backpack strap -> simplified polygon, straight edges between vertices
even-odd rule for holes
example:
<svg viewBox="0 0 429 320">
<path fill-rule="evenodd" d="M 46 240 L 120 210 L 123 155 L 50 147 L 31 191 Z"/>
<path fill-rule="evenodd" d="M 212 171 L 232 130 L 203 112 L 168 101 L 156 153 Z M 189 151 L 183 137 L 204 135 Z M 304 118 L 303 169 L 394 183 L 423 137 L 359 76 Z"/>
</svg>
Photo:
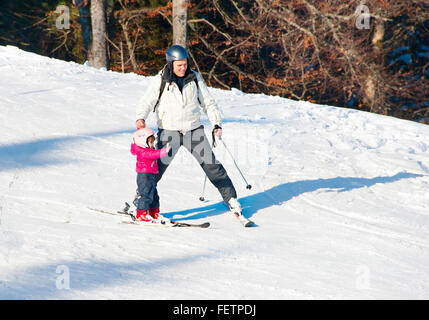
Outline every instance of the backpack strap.
<svg viewBox="0 0 429 320">
<path fill-rule="evenodd" d="M 164 90 L 167 83 L 167 81 L 161 74 L 161 82 L 159 91 L 159 95 L 157 100 L 152 111 L 155 112 L 157 107 L 159 103 Z M 197 98 L 200 105 L 201 105 L 201 102 L 199 98 L 199 88 L 198 79 L 195 77 L 194 81 L 196 85 L 197 89 Z"/>
<path fill-rule="evenodd" d="M 162 76 L 161 79 L 161 83 L 159 91 L 159 95 L 157 100 L 154 106 L 153 111 L 154 112 L 155 112 L 158 105 L 160 101 L 160 99 L 165 88 L 167 82 Z"/>
<path fill-rule="evenodd" d="M 201 102 L 199 98 L 199 88 L 198 79 L 196 78 L 195 77 L 194 81 L 196 85 L 197 89 L 197 99 L 200 105 L 201 105 Z"/>
</svg>

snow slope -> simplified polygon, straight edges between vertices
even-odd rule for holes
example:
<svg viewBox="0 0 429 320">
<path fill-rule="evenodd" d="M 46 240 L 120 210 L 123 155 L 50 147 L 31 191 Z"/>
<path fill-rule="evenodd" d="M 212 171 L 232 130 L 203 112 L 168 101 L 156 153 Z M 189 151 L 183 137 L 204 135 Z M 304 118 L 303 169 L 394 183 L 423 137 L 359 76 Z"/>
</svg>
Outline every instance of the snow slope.
<svg viewBox="0 0 429 320">
<path fill-rule="evenodd" d="M 204 176 L 197 162 L 182 149 L 159 184 L 162 210 L 166 216 L 189 222 L 210 221 L 213 227 L 205 230 L 197 229 L 153 228 L 121 224 L 122 218 L 93 212 L 88 207 L 116 210 L 132 199 L 136 188 L 134 166 L 135 160 L 129 153 L 135 106 L 152 78 L 97 70 L 89 67 L 42 57 L 8 46 L 0 49 L 0 299 L 429 299 L 429 126 L 352 110 L 293 101 L 283 98 L 210 89 L 224 113 L 224 139 L 253 189 L 248 191 L 226 150 L 220 145 L 214 150 L 234 182 L 246 214 L 259 226 L 245 229 L 226 211 L 215 188 L 210 184 L 206 189 L 206 202 L 199 202 Z M 152 115 L 148 125 L 155 129 L 155 120 Z M 209 135 L 209 122 L 203 118 Z"/>
</svg>

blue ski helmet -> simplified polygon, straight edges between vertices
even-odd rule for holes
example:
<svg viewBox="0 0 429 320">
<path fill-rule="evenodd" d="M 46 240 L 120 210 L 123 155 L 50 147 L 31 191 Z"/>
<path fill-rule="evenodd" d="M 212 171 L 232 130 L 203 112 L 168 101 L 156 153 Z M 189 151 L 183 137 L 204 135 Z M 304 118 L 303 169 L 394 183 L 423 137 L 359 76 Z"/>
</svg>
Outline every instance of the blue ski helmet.
<svg viewBox="0 0 429 320">
<path fill-rule="evenodd" d="M 187 50 L 183 47 L 179 45 L 173 45 L 167 50 L 166 54 L 166 58 L 167 62 L 171 62 L 173 61 L 187 59 L 189 56 Z"/>
</svg>

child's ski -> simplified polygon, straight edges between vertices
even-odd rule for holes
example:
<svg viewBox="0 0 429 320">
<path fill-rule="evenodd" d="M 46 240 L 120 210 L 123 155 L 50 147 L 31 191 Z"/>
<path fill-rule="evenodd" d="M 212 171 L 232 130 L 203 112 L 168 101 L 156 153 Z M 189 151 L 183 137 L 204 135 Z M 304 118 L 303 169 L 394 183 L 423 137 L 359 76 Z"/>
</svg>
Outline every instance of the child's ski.
<svg viewBox="0 0 429 320">
<path fill-rule="evenodd" d="M 107 211 L 100 209 L 88 207 L 88 209 L 92 210 L 93 211 L 111 215 L 124 216 L 128 216 L 133 220 L 129 221 L 124 221 L 121 223 L 128 224 L 134 224 L 139 225 L 146 226 L 173 227 L 185 227 L 204 228 L 208 228 L 211 224 L 208 222 L 203 223 L 199 224 L 195 224 L 182 222 L 173 221 L 167 222 L 159 222 L 147 223 L 136 221 L 136 219 L 134 215 L 130 213 L 121 211 L 113 212 Z"/>
<path fill-rule="evenodd" d="M 135 216 L 130 213 L 125 212 L 121 211 L 113 212 L 107 211 L 100 209 L 88 207 L 88 209 L 96 212 L 103 213 L 111 215 L 122 216 L 129 216 L 133 221 L 135 220 Z"/>
<path fill-rule="evenodd" d="M 132 224 L 144 226 L 165 227 L 186 227 L 203 228 L 207 228 L 211 225 L 209 224 L 211 223 L 207 222 L 200 224 L 193 224 L 174 221 L 166 222 L 150 222 L 128 221 L 124 221 L 121 223 L 128 224 Z"/>
</svg>

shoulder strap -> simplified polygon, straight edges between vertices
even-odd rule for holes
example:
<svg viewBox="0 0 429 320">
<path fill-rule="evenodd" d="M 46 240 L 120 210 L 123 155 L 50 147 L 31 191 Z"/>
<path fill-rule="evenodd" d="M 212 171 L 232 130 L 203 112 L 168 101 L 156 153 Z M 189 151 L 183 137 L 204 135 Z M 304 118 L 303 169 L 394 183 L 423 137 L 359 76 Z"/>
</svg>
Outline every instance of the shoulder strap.
<svg viewBox="0 0 429 320">
<path fill-rule="evenodd" d="M 197 98 L 200 105 L 201 105 L 201 102 L 199 98 L 199 86 L 197 77 L 195 77 L 194 80 L 195 83 L 197 88 Z"/>
<path fill-rule="evenodd" d="M 154 112 L 156 111 L 156 107 L 157 107 L 160 101 L 160 99 L 165 88 L 165 86 L 167 82 L 162 76 L 161 79 L 161 83 L 159 91 L 159 95 L 157 100 L 154 106 L 153 111 Z"/>
<path fill-rule="evenodd" d="M 161 82 L 159 91 L 159 95 L 157 101 L 154 106 L 153 111 L 154 112 L 155 112 L 157 107 L 159 103 L 164 90 L 167 82 L 164 78 L 164 77 L 161 76 Z M 195 77 L 194 81 L 197 87 L 197 98 L 200 105 L 201 103 L 199 97 L 198 90 L 199 92 L 199 86 L 197 77 L 196 79 Z"/>
</svg>

